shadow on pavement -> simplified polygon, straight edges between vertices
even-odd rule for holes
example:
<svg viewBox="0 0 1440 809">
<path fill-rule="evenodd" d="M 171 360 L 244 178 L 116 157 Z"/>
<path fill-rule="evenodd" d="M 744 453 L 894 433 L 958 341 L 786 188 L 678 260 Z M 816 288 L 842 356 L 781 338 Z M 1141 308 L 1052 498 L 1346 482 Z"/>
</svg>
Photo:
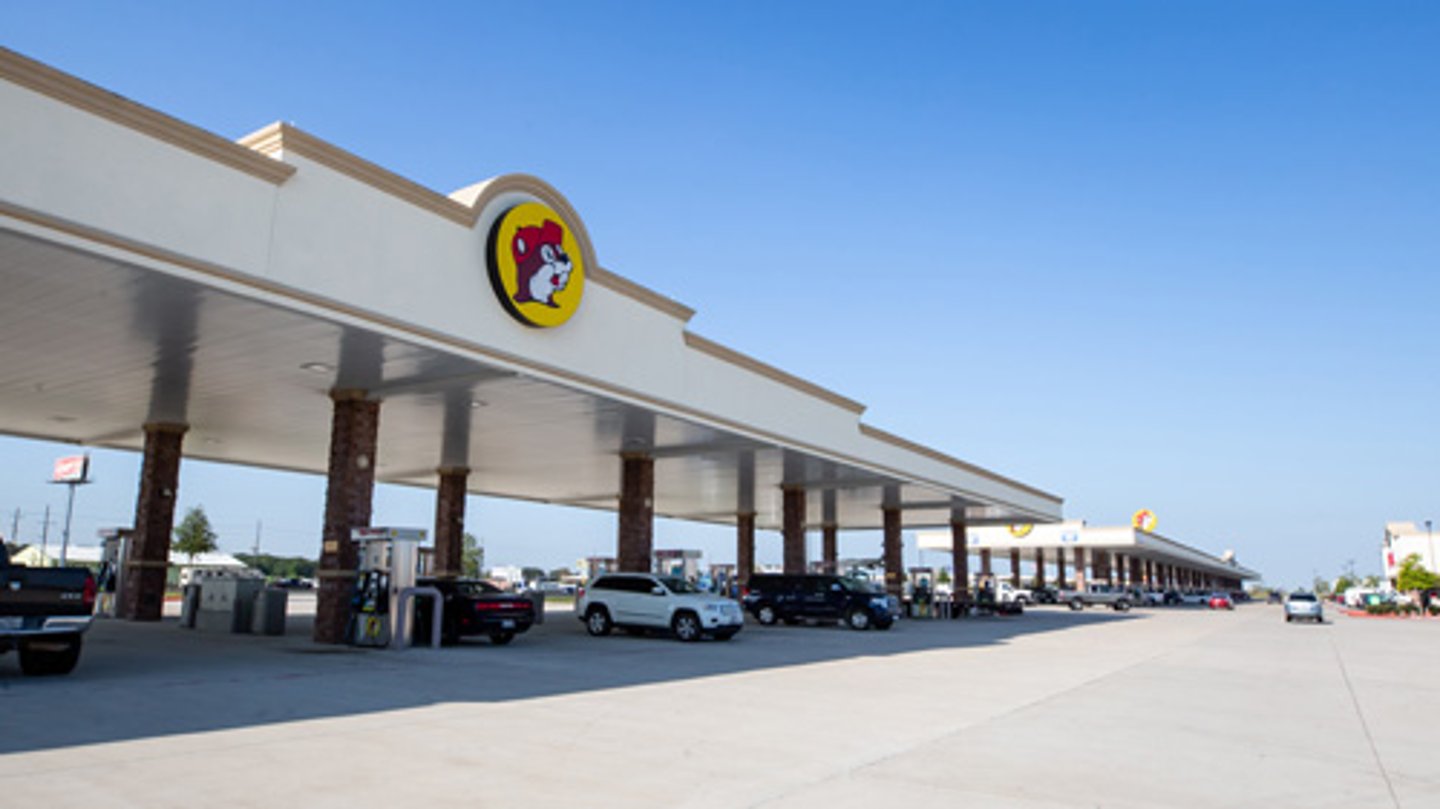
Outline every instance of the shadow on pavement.
<svg viewBox="0 0 1440 809">
<path fill-rule="evenodd" d="M 286 637 L 267 637 L 182 631 L 173 619 L 150 625 L 104 620 L 90 631 L 79 668 L 66 678 L 22 678 L 13 654 L 0 657 L 0 754 L 398 710 L 451 702 L 503 702 L 867 657 L 1002 644 L 1016 636 L 1069 630 L 1116 621 L 1143 620 L 1146 614 L 1035 608 L 1022 616 L 902 621 L 893 630 L 856 632 L 837 626 L 759 626 L 751 622 L 733 641 L 684 644 L 663 636 L 614 635 L 604 638 L 590 638 L 570 612 L 558 612 L 505 648 L 474 639 L 454 648 L 390 651 L 312 644 L 309 618 L 292 616 Z"/>
</svg>

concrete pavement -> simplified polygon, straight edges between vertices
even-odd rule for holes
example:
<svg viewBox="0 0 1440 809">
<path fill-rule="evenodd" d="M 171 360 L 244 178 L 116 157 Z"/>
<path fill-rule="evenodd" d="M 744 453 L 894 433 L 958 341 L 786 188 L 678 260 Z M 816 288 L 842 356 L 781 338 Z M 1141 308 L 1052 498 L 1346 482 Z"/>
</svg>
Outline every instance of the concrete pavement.
<svg viewBox="0 0 1440 809">
<path fill-rule="evenodd" d="M 1005 807 L 1440 806 L 1440 769 L 1428 731 L 1440 721 L 1440 621 L 1337 620 L 1324 626 L 1284 625 L 1277 607 L 1249 606 L 1230 613 L 1177 609 L 1115 613 L 1042 609 L 1011 619 L 903 623 L 888 633 L 825 628 L 748 626 L 733 642 L 690 645 L 651 637 L 588 638 L 576 621 L 556 617 L 504 649 L 479 641 L 457 649 L 395 653 L 312 646 L 304 637 L 202 636 L 173 626 L 106 623 L 95 629 L 76 674 L 52 681 L 21 678 L 11 657 L 0 661 L 0 794 L 14 806 L 259 806 L 302 800 L 313 806 L 419 805 L 437 800 L 471 806 L 830 807 L 931 804 Z"/>
</svg>

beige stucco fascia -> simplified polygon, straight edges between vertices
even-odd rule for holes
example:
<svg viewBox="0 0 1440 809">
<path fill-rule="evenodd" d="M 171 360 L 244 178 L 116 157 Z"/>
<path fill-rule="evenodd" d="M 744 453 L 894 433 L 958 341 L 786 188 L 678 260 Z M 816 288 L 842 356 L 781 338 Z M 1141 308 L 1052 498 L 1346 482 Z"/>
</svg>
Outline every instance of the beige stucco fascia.
<svg viewBox="0 0 1440 809">
<path fill-rule="evenodd" d="M 928 447 L 862 423 L 859 428 L 862 434 L 874 439 L 956 468 L 967 472 L 1057 503 L 1064 502 L 1061 497 L 1018 482 Z"/>
<path fill-rule="evenodd" d="M 0 78 L 69 105 L 274 184 L 282 183 L 295 172 L 295 168 L 264 156 L 219 136 L 137 103 L 0 46 Z"/>
<path fill-rule="evenodd" d="M 865 411 L 865 405 L 840 395 L 708 339 L 688 331 L 684 333 L 685 344 L 690 348 L 744 369 L 750 372 L 800 391 L 858 415 Z"/>
</svg>

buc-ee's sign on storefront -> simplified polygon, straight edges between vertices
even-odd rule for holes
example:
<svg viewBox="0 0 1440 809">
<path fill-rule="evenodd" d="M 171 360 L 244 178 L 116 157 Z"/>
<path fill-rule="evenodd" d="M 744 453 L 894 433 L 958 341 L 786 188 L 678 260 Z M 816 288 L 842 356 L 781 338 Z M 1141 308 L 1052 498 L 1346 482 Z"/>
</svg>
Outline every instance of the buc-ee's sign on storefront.
<svg viewBox="0 0 1440 809">
<path fill-rule="evenodd" d="M 552 208 L 540 202 L 529 201 L 518 204 L 502 213 L 494 224 L 488 237 L 487 258 L 490 278 L 496 294 L 508 312 L 524 324 L 542 328 L 560 326 L 578 310 L 583 294 L 586 269 L 578 240 L 572 226 Z"/>
</svg>

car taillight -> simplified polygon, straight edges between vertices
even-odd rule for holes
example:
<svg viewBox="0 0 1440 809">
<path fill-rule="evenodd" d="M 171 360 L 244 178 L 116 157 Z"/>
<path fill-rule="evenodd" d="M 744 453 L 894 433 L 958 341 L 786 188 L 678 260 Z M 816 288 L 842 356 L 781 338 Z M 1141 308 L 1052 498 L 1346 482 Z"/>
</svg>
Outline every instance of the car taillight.
<svg viewBox="0 0 1440 809">
<path fill-rule="evenodd" d="M 88 609 L 93 609 L 97 595 L 97 586 L 94 577 L 87 575 L 84 585 L 82 598 L 84 606 Z"/>
<path fill-rule="evenodd" d="M 516 609 L 524 610 L 534 608 L 529 602 L 475 602 L 475 609 L 478 611 Z"/>
<path fill-rule="evenodd" d="M 585 598 L 584 597 L 587 589 L 583 586 L 578 586 L 576 592 L 576 596 L 577 600 Z"/>
<path fill-rule="evenodd" d="M 742 599 L 749 597 L 750 591 L 748 587 L 741 587 L 740 594 Z"/>
</svg>

